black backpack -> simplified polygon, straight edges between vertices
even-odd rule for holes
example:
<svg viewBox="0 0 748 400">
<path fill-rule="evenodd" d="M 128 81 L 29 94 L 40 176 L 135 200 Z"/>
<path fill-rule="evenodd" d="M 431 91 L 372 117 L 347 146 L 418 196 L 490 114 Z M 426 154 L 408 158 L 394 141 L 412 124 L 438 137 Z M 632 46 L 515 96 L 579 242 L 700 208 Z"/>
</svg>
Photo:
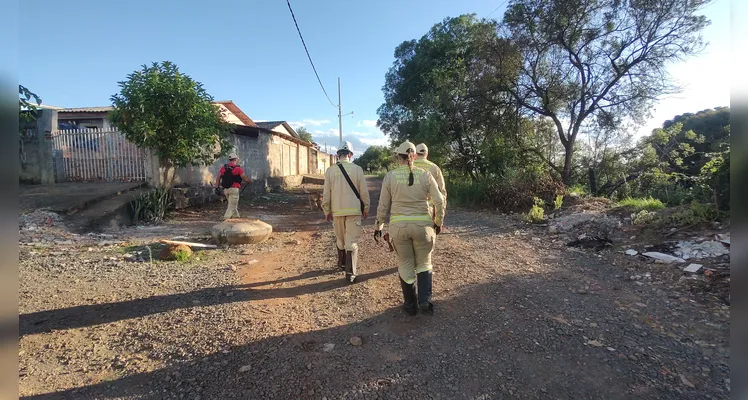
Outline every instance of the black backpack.
<svg viewBox="0 0 748 400">
<path fill-rule="evenodd" d="M 227 164 L 224 165 L 225 171 L 221 178 L 220 182 L 222 187 L 226 189 L 231 188 L 234 183 L 241 183 L 242 180 L 240 176 L 233 175 L 233 169 L 239 165 L 230 166 Z"/>
</svg>

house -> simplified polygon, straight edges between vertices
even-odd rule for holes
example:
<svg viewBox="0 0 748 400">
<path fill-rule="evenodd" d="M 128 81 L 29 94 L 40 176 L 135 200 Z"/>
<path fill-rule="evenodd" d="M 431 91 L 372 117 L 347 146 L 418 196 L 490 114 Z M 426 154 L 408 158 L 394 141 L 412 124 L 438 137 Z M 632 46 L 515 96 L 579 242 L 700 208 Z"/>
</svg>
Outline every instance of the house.
<svg viewBox="0 0 748 400">
<path fill-rule="evenodd" d="M 256 123 L 237 106 L 232 100 L 214 102 L 220 109 L 226 121 L 234 125 L 235 129 L 229 138 L 248 176 L 258 183 L 252 187 L 259 191 L 262 187 L 294 185 L 300 184 L 303 175 L 324 173 L 325 168 L 336 161 L 336 157 L 320 151 L 311 143 L 301 139 L 289 124 L 284 121 L 262 122 Z M 88 107 L 74 108 L 42 107 L 56 114 L 57 134 L 73 134 L 83 129 L 94 129 L 99 131 L 116 133 L 108 118 L 113 107 Z M 202 185 L 211 185 L 215 183 L 217 173 L 226 160 L 222 159 L 209 166 L 185 168 L 175 171 L 175 184 Z M 162 178 L 162 168 L 156 166 L 145 167 L 150 171 L 147 175 L 152 184 L 158 184 Z M 94 148 L 88 153 L 105 152 L 108 146 L 102 141 L 102 145 L 86 143 L 87 148 Z M 58 155 L 72 153 L 66 149 L 56 149 Z M 97 154 L 97 160 L 107 159 L 107 154 Z M 158 164 L 156 160 L 151 156 L 150 164 Z"/>
</svg>

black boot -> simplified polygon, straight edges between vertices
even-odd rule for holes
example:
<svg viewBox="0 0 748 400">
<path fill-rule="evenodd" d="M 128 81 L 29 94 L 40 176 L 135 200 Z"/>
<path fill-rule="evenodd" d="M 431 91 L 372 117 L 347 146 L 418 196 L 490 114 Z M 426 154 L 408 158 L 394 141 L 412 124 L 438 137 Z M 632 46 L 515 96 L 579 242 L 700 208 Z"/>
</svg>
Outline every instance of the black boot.
<svg viewBox="0 0 748 400">
<path fill-rule="evenodd" d="M 346 280 L 351 283 L 354 282 L 357 275 L 357 255 L 358 251 L 357 249 L 353 251 L 346 251 L 345 258 L 346 259 L 345 266 Z"/>
<path fill-rule="evenodd" d="M 417 274 L 418 302 L 418 307 L 422 312 L 426 313 L 433 314 L 433 304 L 431 303 L 432 285 L 432 271 L 420 272 L 422 273 Z"/>
<path fill-rule="evenodd" d="M 337 249 L 338 256 L 337 263 L 338 268 L 339 268 L 343 271 L 347 270 L 346 269 L 346 252 L 345 250 Z"/>
<path fill-rule="evenodd" d="M 405 311 L 408 315 L 414 316 L 417 314 L 416 295 L 415 288 L 416 290 L 415 284 L 409 284 L 405 282 L 401 277 L 400 280 L 404 300 L 403 307 Z"/>
</svg>

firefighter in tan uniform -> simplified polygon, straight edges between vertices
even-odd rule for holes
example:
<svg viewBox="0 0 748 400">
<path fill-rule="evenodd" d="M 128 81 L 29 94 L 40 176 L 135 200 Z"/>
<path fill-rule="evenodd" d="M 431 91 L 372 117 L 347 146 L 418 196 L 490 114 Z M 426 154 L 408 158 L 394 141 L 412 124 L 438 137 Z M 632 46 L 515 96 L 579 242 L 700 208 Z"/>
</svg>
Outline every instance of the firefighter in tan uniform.
<svg viewBox="0 0 748 400">
<path fill-rule="evenodd" d="M 446 215 L 447 199 L 447 193 L 444 178 L 440 167 L 434 163 L 428 160 L 428 147 L 423 143 L 416 145 L 416 160 L 414 161 L 414 165 L 430 172 L 436 182 L 443 199 L 443 205 Z M 434 206 L 433 201 L 429 198 L 429 205 L 430 215 L 434 216 Z"/>
<path fill-rule="evenodd" d="M 367 219 L 370 203 L 370 199 L 366 180 L 362 168 L 350 161 L 353 154 L 350 142 L 345 142 L 337 152 L 339 162 L 329 167 L 325 174 L 322 207 L 328 222 L 332 220 L 336 241 L 338 256 L 337 266 L 345 272 L 346 280 L 353 283 L 357 274 L 358 241 L 361 231 L 362 217 Z M 350 184 L 346 178 L 346 174 L 350 180 Z"/>
<path fill-rule="evenodd" d="M 400 165 L 386 175 L 383 181 L 377 212 L 375 239 L 382 237 L 382 230 L 389 215 L 388 236 L 397 254 L 400 280 L 404 301 L 404 310 L 414 316 L 419 308 L 422 312 L 433 313 L 433 306 L 431 302 L 432 282 L 432 262 L 431 255 L 434 248 L 436 235 L 440 233 L 444 214 L 443 199 L 436 182 L 429 172 L 413 165 L 416 148 L 411 142 L 405 141 L 396 151 Z M 428 197 L 434 202 L 435 218 L 429 215 Z"/>
</svg>

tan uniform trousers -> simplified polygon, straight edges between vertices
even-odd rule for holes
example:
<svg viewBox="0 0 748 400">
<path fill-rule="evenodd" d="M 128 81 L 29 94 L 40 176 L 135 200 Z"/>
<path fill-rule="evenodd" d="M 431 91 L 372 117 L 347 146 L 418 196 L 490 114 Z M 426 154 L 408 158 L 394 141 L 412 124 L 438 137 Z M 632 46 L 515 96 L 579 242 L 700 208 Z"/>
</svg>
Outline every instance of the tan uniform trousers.
<svg viewBox="0 0 748 400">
<path fill-rule="evenodd" d="M 394 247 L 397 254 L 399 265 L 399 276 L 408 284 L 413 284 L 416 280 L 416 274 L 432 270 L 432 254 L 435 244 L 436 233 L 432 226 L 422 226 L 412 223 L 401 224 L 390 225 L 389 230 L 390 239 Z"/>
<path fill-rule="evenodd" d="M 238 211 L 239 195 L 239 188 L 233 188 L 224 189 L 224 193 L 228 201 L 227 209 L 224 215 L 224 219 L 235 218 L 239 218 L 240 216 Z"/>
<path fill-rule="evenodd" d="M 333 224 L 338 250 L 355 251 L 358 247 L 358 242 L 361 232 L 361 215 L 356 216 L 345 216 L 333 217 Z"/>
</svg>

